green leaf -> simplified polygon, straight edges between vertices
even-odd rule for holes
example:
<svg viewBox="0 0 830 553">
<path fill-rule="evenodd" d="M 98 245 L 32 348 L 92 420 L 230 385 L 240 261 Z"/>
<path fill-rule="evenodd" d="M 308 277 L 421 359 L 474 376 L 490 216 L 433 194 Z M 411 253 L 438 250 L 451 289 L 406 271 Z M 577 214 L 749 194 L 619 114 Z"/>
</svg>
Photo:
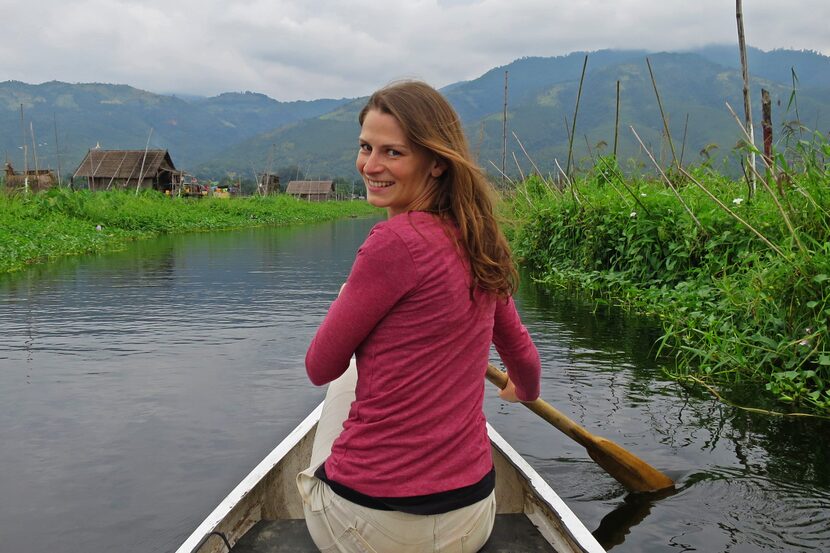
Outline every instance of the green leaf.
<svg viewBox="0 0 830 553">
<path fill-rule="evenodd" d="M 819 356 L 819 365 L 826 366 L 830 366 L 830 355 L 824 354 Z"/>
<path fill-rule="evenodd" d="M 828 274 L 817 274 L 813 279 L 813 281 L 817 283 L 821 283 L 830 279 L 830 276 L 826 275 Z"/>
<path fill-rule="evenodd" d="M 807 302 L 806 306 L 811 309 L 814 308 L 819 305 L 819 302 L 815 301 L 809 301 L 811 302 Z"/>
</svg>

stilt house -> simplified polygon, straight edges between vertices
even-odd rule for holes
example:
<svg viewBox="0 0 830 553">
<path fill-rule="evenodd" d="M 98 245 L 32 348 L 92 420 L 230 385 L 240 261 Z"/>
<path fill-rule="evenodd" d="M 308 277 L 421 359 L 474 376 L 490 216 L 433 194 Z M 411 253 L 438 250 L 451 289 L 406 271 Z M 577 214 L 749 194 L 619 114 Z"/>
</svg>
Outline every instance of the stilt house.
<svg viewBox="0 0 830 553">
<path fill-rule="evenodd" d="M 335 199 L 335 189 L 333 180 L 328 180 L 324 181 L 290 181 L 287 186 L 285 193 L 297 198 L 312 201 L 323 201 Z"/>
<path fill-rule="evenodd" d="M 182 178 L 182 172 L 176 169 L 167 150 L 158 149 L 144 150 L 102 150 L 97 148 L 89 150 L 73 175 L 73 186 L 85 186 L 92 190 L 104 190 L 112 188 L 150 188 L 161 191 L 171 191 L 180 185 Z"/>
</svg>

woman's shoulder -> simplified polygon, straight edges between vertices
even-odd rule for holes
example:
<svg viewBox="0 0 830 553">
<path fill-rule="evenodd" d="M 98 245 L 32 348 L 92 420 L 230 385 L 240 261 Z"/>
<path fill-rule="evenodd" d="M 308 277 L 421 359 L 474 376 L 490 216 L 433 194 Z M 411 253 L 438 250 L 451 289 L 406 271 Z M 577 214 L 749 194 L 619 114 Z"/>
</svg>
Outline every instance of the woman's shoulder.
<svg viewBox="0 0 830 553">
<path fill-rule="evenodd" d="M 379 224 L 375 228 L 383 225 L 383 228 L 398 235 L 405 240 L 409 237 L 423 237 L 437 233 L 446 233 L 449 224 L 436 214 L 420 211 L 413 211 L 397 215 Z"/>
</svg>

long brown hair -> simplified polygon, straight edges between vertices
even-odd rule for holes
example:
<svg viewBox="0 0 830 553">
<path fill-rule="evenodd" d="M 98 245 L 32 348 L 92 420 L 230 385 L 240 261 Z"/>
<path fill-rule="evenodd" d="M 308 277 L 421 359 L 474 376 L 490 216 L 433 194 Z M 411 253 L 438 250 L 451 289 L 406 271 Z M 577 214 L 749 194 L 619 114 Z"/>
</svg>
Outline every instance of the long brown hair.
<svg viewBox="0 0 830 553">
<path fill-rule="evenodd" d="M 446 164 L 446 168 L 431 191 L 431 200 L 427 210 L 454 221 L 460 231 L 460 244 L 469 259 L 472 274 L 471 293 L 477 288 L 504 298 L 513 294 L 518 286 L 518 275 L 510 254 L 509 246 L 497 223 L 494 211 L 493 190 L 482 171 L 473 161 L 458 115 L 446 99 L 428 84 L 418 81 L 400 81 L 376 91 L 359 114 L 359 121 L 362 126 L 367 113 L 372 110 L 391 115 L 397 120 L 409 140 L 414 144 L 423 148 Z"/>
</svg>

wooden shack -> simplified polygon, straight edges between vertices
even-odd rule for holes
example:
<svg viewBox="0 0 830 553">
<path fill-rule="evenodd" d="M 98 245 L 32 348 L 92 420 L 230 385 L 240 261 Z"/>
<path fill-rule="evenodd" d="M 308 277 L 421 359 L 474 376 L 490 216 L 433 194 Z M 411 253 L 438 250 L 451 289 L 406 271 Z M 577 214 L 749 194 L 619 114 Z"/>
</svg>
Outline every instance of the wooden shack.
<svg viewBox="0 0 830 553">
<path fill-rule="evenodd" d="M 257 180 L 258 194 L 262 195 L 279 194 L 280 192 L 280 178 L 278 174 L 264 173 L 257 176 Z"/>
<path fill-rule="evenodd" d="M 32 170 L 24 171 L 19 173 L 15 171 L 10 162 L 5 162 L 5 186 L 8 191 L 22 191 L 27 190 L 31 192 L 37 192 L 48 189 L 58 184 L 57 178 L 54 172 L 48 169 Z"/>
<path fill-rule="evenodd" d="M 167 150 L 158 149 L 140 150 L 103 150 L 98 148 L 89 150 L 73 175 L 73 186 L 85 186 L 91 190 L 104 190 L 114 188 L 145 188 L 171 192 L 182 182 L 182 172 L 176 169 Z"/>
<path fill-rule="evenodd" d="M 335 189 L 333 180 L 328 180 L 324 181 L 290 181 L 287 186 L 286 193 L 296 198 L 311 201 L 323 201 L 335 199 Z"/>
</svg>

